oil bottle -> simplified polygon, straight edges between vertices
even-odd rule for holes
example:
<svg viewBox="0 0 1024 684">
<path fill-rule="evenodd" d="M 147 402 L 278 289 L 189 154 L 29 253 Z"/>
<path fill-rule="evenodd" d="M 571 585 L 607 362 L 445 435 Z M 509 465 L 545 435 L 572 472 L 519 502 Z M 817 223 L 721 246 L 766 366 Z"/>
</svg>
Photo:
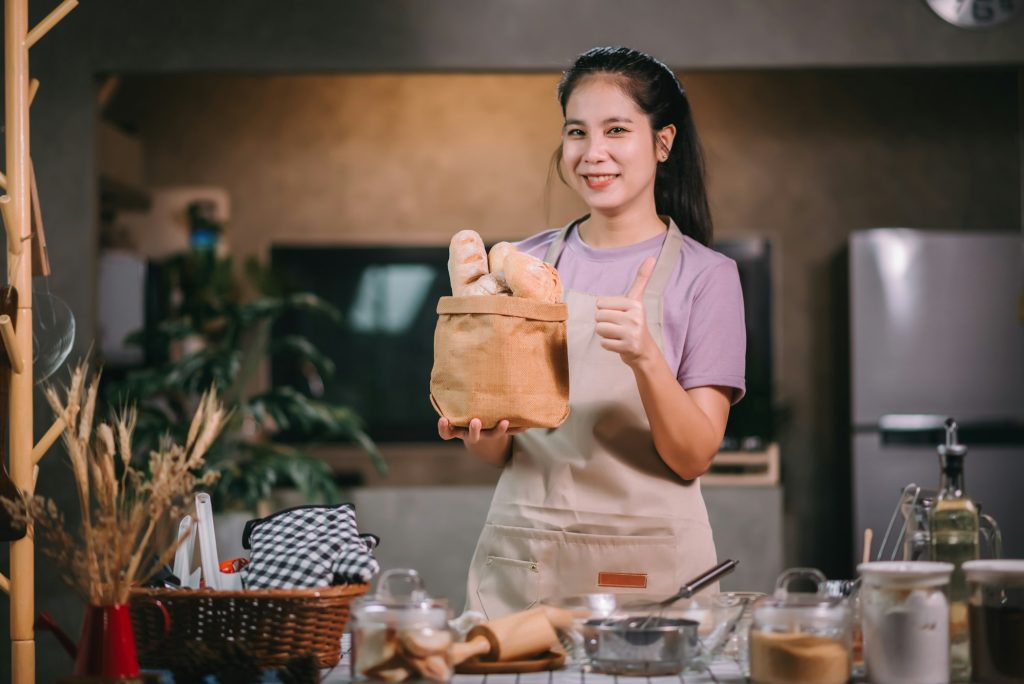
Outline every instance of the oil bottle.
<svg viewBox="0 0 1024 684">
<path fill-rule="evenodd" d="M 970 677 L 970 664 L 968 610 L 969 591 L 961 563 L 979 558 L 979 512 L 974 502 L 966 495 L 964 481 L 964 459 L 968 448 L 958 442 L 958 424 L 951 418 L 945 421 L 945 444 L 938 446 L 941 474 L 940 485 L 929 523 L 932 560 L 948 562 L 955 564 L 949 587 L 950 621 L 950 649 L 951 677 L 953 681 L 968 681 Z"/>
</svg>

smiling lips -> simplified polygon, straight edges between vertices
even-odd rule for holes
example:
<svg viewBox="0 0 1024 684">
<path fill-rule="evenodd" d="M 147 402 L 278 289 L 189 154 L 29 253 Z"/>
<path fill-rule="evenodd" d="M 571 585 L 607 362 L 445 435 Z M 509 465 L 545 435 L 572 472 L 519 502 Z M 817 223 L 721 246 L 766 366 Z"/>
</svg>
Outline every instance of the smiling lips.
<svg viewBox="0 0 1024 684">
<path fill-rule="evenodd" d="M 600 189 L 606 187 L 612 183 L 618 176 L 617 174 L 596 175 L 592 174 L 581 174 L 587 186 L 592 189 Z"/>
</svg>

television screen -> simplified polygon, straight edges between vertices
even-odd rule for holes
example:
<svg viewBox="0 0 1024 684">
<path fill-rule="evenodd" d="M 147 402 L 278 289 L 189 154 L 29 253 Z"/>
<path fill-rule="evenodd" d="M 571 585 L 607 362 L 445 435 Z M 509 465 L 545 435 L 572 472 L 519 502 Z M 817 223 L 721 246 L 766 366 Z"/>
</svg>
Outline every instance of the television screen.
<svg viewBox="0 0 1024 684">
<path fill-rule="evenodd" d="M 314 292 L 336 306 L 344 315 L 341 326 L 315 315 L 299 313 L 282 318 L 275 329 L 275 335 L 294 334 L 305 336 L 336 364 L 336 374 L 320 388 L 318 379 L 293 362 L 275 361 L 271 373 L 274 384 L 288 384 L 306 393 L 322 392 L 324 398 L 352 407 L 366 422 L 370 437 L 379 442 L 426 442 L 439 440 L 436 430 L 437 416 L 428 399 L 429 381 L 433 358 L 433 334 L 437 318 L 435 309 L 438 298 L 450 294 L 446 247 L 371 247 L 324 245 L 275 245 L 271 251 L 272 268 L 297 289 Z M 727 430 L 728 442 L 739 445 L 745 437 L 772 439 L 772 406 L 770 312 L 770 249 L 765 240 L 719 241 L 714 247 L 737 261 L 744 291 L 747 332 L 747 396 L 732 412 Z"/>
</svg>

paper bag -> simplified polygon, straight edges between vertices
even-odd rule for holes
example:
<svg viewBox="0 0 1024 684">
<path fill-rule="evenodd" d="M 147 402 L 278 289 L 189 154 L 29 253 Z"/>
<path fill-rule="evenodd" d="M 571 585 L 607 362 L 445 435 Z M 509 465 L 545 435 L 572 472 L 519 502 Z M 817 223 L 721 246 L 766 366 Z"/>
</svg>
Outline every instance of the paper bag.
<svg viewBox="0 0 1024 684">
<path fill-rule="evenodd" d="M 568 415 L 569 384 L 566 330 L 567 308 L 564 303 L 545 303 L 520 297 L 504 296 L 441 297 L 437 307 L 438 318 L 434 340 L 434 363 L 431 375 L 430 396 L 435 409 L 455 426 L 466 427 L 472 418 L 480 418 L 484 429 L 494 428 L 501 419 L 509 420 L 510 427 L 558 427 Z"/>
</svg>

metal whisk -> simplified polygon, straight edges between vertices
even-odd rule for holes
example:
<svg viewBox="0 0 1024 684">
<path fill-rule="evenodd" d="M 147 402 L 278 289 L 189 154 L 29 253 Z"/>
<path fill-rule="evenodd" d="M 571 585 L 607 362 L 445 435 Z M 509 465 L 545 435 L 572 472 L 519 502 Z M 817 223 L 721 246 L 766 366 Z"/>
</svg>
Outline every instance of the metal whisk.
<svg viewBox="0 0 1024 684">
<path fill-rule="evenodd" d="M 655 609 L 652 613 L 642 617 L 632 618 L 623 622 L 623 628 L 632 630 L 648 628 L 657 622 L 666 608 L 681 599 L 689 598 L 708 585 L 733 571 L 738 564 L 737 560 L 728 559 L 724 561 L 685 584 L 681 586 L 677 593 L 661 601 L 639 604 L 640 607 Z M 634 604 L 633 608 L 639 607 Z"/>
</svg>

